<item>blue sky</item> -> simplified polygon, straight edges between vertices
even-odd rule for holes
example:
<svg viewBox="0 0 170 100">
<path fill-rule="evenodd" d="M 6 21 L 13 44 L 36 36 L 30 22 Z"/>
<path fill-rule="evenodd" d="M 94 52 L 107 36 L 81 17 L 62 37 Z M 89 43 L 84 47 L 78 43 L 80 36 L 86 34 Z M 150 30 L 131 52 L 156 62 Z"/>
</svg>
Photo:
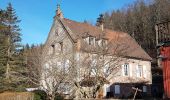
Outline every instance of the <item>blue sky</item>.
<svg viewBox="0 0 170 100">
<path fill-rule="evenodd" d="M 13 6 L 16 11 L 16 13 L 21 20 L 20 27 L 22 29 L 21 34 L 22 32 L 22 43 L 25 44 L 27 43 L 32 44 L 37 44 L 44 43 L 48 35 L 50 28 L 52 24 L 53 18 L 55 14 L 55 9 L 56 11 L 57 6 L 56 6 L 59 1 L 60 0 L 0 0 L 0 7 L 1 9 L 5 9 L 8 3 L 11 2 Z M 82 22 L 85 20 L 95 23 L 96 19 L 99 15 L 100 14 L 104 12 L 113 10 L 120 9 L 131 3 L 136 0 L 62 0 L 61 5 L 62 12 L 64 13 L 64 17 L 73 20 L 77 21 Z"/>
</svg>

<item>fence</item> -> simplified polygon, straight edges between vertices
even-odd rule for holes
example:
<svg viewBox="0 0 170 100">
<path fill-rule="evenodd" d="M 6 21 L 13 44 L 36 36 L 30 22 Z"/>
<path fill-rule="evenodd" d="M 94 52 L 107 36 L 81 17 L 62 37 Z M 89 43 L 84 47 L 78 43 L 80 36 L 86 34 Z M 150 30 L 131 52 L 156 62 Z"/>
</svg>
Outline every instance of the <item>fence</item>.
<svg viewBox="0 0 170 100">
<path fill-rule="evenodd" d="M 0 100 L 33 100 L 34 96 L 34 94 L 29 92 L 3 92 L 5 93 L 1 93 L 0 96 Z"/>
</svg>

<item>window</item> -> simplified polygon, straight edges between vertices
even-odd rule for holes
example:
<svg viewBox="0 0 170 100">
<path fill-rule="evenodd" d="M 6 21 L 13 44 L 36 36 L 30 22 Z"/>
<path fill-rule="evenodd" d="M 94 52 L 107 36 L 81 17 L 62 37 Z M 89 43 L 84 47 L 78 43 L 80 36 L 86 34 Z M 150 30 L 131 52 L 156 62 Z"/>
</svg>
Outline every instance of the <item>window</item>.
<svg viewBox="0 0 170 100">
<path fill-rule="evenodd" d="M 94 45 L 94 38 L 93 37 L 89 37 L 89 45 Z"/>
<path fill-rule="evenodd" d="M 137 77 L 142 77 L 143 75 L 143 66 L 142 65 L 138 65 L 137 73 Z"/>
<path fill-rule="evenodd" d="M 58 36 L 58 27 L 55 31 L 55 35 Z"/>
<path fill-rule="evenodd" d="M 107 41 L 108 40 L 104 39 L 102 41 L 102 46 L 105 47 L 107 46 Z"/>
<path fill-rule="evenodd" d="M 63 49 L 63 42 L 60 42 L 60 45 L 61 49 L 60 49 L 62 53 Z"/>
<path fill-rule="evenodd" d="M 96 75 L 96 69 L 94 68 L 91 69 L 91 74 L 92 76 Z"/>
<path fill-rule="evenodd" d="M 66 73 L 69 71 L 70 65 L 70 61 L 68 59 L 65 61 L 64 70 Z"/>
<path fill-rule="evenodd" d="M 99 40 L 98 41 L 98 45 L 101 47 L 106 47 L 108 43 L 107 39 L 101 39 Z"/>
<path fill-rule="evenodd" d="M 147 92 L 147 86 L 143 86 L 143 92 Z"/>
<path fill-rule="evenodd" d="M 120 85 L 115 85 L 115 94 L 120 94 Z"/>
<path fill-rule="evenodd" d="M 110 73 L 110 69 L 109 66 L 110 68 L 110 63 L 108 62 L 107 61 L 104 65 L 104 70 L 103 68 L 104 72 L 105 77 L 106 76 L 110 75 L 111 71 Z"/>
<path fill-rule="evenodd" d="M 48 63 L 46 63 L 44 67 L 44 69 L 49 69 L 50 67 Z"/>
<path fill-rule="evenodd" d="M 125 64 L 124 65 L 124 75 L 127 76 L 129 75 L 129 64 L 127 63 Z"/>
<path fill-rule="evenodd" d="M 51 48 L 51 54 L 54 54 L 55 52 L 55 45 L 51 45 L 52 50 Z"/>
</svg>

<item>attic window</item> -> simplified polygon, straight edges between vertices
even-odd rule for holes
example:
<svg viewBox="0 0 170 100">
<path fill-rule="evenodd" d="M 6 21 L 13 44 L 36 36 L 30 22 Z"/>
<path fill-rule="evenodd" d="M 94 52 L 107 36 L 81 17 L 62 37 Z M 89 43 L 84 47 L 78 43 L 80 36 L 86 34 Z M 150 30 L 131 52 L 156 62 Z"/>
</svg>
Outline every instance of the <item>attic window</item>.
<svg viewBox="0 0 170 100">
<path fill-rule="evenodd" d="M 89 37 L 89 45 L 94 45 L 95 43 L 95 38 L 93 37 Z"/>
<path fill-rule="evenodd" d="M 55 31 L 55 35 L 58 36 L 58 27 Z"/>
<path fill-rule="evenodd" d="M 63 49 L 63 42 L 60 42 L 60 45 L 61 49 L 60 49 L 62 53 Z"/>
<path fill-rule="evenodd" d="M 55 52 L 55 45 L 53 43 L 50 48 L 52 49 L 50 49 L 51 53 L 49 54 L 54 54 Z"/>
<path fill-rule="evenodd" d="M 102 39 L 102 46 L 107 46 L 108 42 L 107 39 Z"/>
</svg>

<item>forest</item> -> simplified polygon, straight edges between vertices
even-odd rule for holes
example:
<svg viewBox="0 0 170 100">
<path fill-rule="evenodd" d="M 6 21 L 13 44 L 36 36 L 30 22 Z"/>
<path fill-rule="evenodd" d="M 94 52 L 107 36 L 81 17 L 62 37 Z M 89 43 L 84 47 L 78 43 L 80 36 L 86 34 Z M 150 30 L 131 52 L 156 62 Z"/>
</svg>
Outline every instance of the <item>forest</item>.
<svg viewBox="0 0 170 100">
<path fill-rule="evenodd" d="M 113 30 L 126 32 L 132 36 L 138 43 L 152 58 L 156 58 L 156 40 L 155 25 L 159 23 L 169 21 L 170 19 L 170 1 L 168 0 L 138 0 L 133 3 L 119 10 L 112 10 L 114 11 L 104 13 L 104 16 L 105 28 L 108 28 Z"/>
</svg>

